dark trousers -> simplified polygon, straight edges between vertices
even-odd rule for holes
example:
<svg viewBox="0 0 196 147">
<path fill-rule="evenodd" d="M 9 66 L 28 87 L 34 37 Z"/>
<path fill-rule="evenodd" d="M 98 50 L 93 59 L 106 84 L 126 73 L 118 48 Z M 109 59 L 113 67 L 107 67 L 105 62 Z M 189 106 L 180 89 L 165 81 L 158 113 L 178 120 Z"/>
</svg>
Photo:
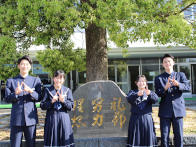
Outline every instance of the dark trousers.
<svg viewBox="0 0 196 147">
<path fill-rule="evenodd" d="M 11 147 L 20 147 L 21 143 L 22 135 L 23 137 L 23 131 L 24 133 L 24 134 L 26 142 L 27 147 L 35 147 L 35 143 L 36 131 L 36 125 L 32 125 L 34 126 L 11 126 L 11 132 L 10 137 Z"/>
<path fill-rule="evenodd" d="M 174 136 L 174 143 L 175 147 L 183 147 L 183 117 L 179 117 L 175 118 L 174 115 L 172 118 L 164 117 L 160 117 L 160 121 L 161 137 L 161 147 L 169 147 L 169 136 L 171 123 L 172 123 Z"/>
</svg>

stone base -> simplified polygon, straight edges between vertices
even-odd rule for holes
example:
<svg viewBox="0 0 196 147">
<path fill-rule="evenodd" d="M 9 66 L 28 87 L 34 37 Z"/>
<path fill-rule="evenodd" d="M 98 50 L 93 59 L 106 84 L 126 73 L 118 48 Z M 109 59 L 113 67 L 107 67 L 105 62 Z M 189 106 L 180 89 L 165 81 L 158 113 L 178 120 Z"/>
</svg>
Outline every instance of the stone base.
<svg viewBox="0 0 196 147">
<path fill-rule="evenodd" d="M 126 147 L 127 137 L 108 137 L 104 138 L 85 138 L 75 139 L 75 147 Z M 182 146 L 191 147 L 195 147 L 196 145 L 196 135 L 184 135 L 184 145 Z M 0 141 L 0 147 L 10 147 L 10 142 L 8 141 Z M 36 142 L 36 147 L 43 147 L 44 145 L 43 139 L 37 139 Z M 172 135 L 170 138 L 170 146 L 174 146 L 173 137 Z M 160 147 L 161 141 L 159 135 L 157 138 L 159 147 Z M 23 139 L 22 147 L 26 147 L 25 139 L 24 141 Z"/>
</svg>

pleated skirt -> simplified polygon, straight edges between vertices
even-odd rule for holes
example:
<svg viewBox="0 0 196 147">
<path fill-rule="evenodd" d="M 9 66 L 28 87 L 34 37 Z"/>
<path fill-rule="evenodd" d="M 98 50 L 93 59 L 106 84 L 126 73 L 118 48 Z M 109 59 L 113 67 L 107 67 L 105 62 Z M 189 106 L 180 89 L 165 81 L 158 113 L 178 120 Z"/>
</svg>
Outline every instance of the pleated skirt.
<svg viewBox="0 0 196 147">
<path fill-rule="evenodd" d="M 74 147 L 74 142 L 73 131 L 71 125 L 69 114 L 64 112 L 60 112 L 51 114 L 48 113 L 46 114 L 44 130 L 44 147 Z"/>
<path fill-rule="evenodd" d="M 140 114 L 132 113 L 131 116 L 129 124 L 128 137 L 127 143 L 127 147 L 157 147 L 157 140 L 155 132 L 154 123 L 151 114 Z"/>
</svg>

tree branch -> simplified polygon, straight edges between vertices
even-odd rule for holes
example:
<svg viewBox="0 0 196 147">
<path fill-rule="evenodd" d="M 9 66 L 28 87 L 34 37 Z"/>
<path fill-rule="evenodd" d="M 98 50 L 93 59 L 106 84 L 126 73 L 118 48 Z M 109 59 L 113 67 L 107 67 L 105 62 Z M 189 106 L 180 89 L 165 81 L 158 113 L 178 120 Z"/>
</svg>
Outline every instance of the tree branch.
<svg viewBox="0 0 196 147">
<path fill-rule="evenodd" d="M 195 2 L 194 2 L 190 4 L 185 7 L 178 12 L 173 14 L 174 15 L 180 14 L 181 13 L 187 9 L 191 7 L 191 6 L 196 4 Z M 169 13 L 168 13 L 163 16 L 166 17 L 171 16 L 169 15 L 173 12 Z"/>
<path fill-rule="evenodd" d="M 188 5 L 182 9 L 180 9 L 182 10 L 178 12 L 180 13 L 184 11 L 191 6 L 196 4 L 194 1 L 193 3 L 192 3 Z"/>
</svg>

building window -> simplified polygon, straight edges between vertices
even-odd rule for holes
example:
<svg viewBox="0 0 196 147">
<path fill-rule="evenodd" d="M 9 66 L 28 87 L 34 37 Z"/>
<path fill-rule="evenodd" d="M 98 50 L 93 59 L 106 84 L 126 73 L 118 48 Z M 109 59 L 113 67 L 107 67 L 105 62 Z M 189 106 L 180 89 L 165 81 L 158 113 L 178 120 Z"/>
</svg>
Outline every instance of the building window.
<svg viewBox="0 0 196 147">
<path fill-rule="evenodd" d="M 33 73 L 34 74 L 38 77 L 39 77 L 42 83 L 42 88 L 49 87 L 52 83 L 51 84 L 51 79 L 49 75 L 49 73 L 43 71 L 43 69 L 44 69 L 42 65 L 40 65 L 38 61 L 34 61 L 33 64 L 33 71 L 32 69 Z"/>
</svg>

